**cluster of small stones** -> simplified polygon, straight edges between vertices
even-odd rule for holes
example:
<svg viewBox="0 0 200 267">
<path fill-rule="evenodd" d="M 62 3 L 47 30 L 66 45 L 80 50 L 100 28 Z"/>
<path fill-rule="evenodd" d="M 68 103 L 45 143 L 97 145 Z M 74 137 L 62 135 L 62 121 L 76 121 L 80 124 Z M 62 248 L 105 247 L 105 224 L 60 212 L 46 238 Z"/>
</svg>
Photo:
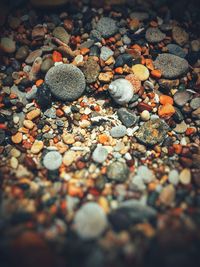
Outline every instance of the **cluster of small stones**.
<svg viewBox="0 0 200 267">
<path fill-rule="evenodd" d="M 2 29 L 0 37 L 0 183 L 2 190 L 0 208 L 0 235 L 3 249 L 9 245 L 8 251 L 14 256 L 10 260 L 20 259 L 22 267 L 27 266 L 38 257 L 39 261 L 34 266 L 52 267 L 53 257 L 62 252 L 56 266 L 66 261 L 69 266 L 99 267 L 108 266 L 146 266 L 145 259 L 147 245 L 150 253 L 146 261 L 156 266 L 154 241 L 158 249 L 158 263 L 162 257 L 161 265 L 168 266 L 163 263 L 170 256 L 169 247 L 175 237 L 175 246 L 183 248 L 180 261 L 185 264 L 185 250 L 190 250 L 191 244 L 189 240 L 200 239 L 195 233 L 199 227 L 200 183 L 200 135 L 200 66 L 199 62 L 200 42 L 194 28 L 190 31 L 192 17 L 188 13 L 183 24 L 169 18 L 170 9 L 165 10 L 153 17 L 154 10 L 136 12 L 132 5 L 111 7 L 108 0 L 105 9 L 98 7 L 97 1 L 92 1 L 92 7 L 87 5 L 87 1 L 81 1 L 75 6 L 69 4 L 68 9 L 39 16 L 37 11 L 27 6 L 10 14 Z M 143 1 L 138 1 L 139 10 L 144 10 Z M 174 265 L 177 257 L 170 259 Z M 53 253 L 49 247 L 56 246 Z M 112 1 L 118 4 L 125 1 Z M 181 241 L 178 234 L 182 233 Z"/>
</svg>

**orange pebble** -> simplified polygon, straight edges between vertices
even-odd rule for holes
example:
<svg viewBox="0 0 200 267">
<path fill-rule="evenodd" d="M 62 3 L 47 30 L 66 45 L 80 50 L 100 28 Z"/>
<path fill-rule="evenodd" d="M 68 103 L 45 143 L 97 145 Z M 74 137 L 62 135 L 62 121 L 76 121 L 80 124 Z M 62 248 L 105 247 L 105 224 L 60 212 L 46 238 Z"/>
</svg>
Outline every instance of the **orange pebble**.
<svg viewBox="0 0 200 267">
<path fill-rule="evenodd" d="M 100 134 L 98 138 L 100 143 L 103 144 L 107 143 L 109 141 L 109 137 L 105 134 Z"/>
<path fill-rule="evenodd" d="M 168 104 L 174 105 L 173 104 L 173 98 L 169 96 L 165 95 L 161 95 L 159 99 L 161 104 L 163 105 Z"/>
<path fill-rule="evenodd" d="M 182 145 L 178 144 L 173 144 L 173 148 L 174 148 L 176 154 L 181 154 L 182 150 Z"/>
<path fill-rule="evenodd" d="M 70 184 L 68 188 L 68 194 L 73 197 L 77 197 L 82 198 L 84 194 L 82 188 L 78 187 L 74 186 L 76 185 Z"/>
<path fill-rule="evenodd" d="M 131 47 L 131 48 L 139 51 L 142 52 L 142 49 L 139 45 L 135 44 L 132 46 Z"/>
<path fill-rule="evenodd" d="M 123 68 L 121 67 L 119 67 L 115 69 L 115 73 L 122 74 L 123 74 Z"/>
<path fill-rule="evenodd" d="M 64 113 L 61 109 L 57 109 L 56 111 L 56 115 L 59 117 L 61 117 L 65 114 Z"/>
<path fill-rule="evenodd" d="M 90 50 L 89 49 L 85 47 L 84 49 L 83 47 L 80 51 L 82 55 L 86 55 Z"/>
<path fill-rule="evenodd" d="M 60 52 L 54 51 L 52 57 L 53 61 L 56 62 L 61 62 L 62 60 L 62 56 Z"/>
<path fill-rule="evenodd" d="M 196 129 L 192 127 L 188 127 L 190 128 L 187 128 L 186 132 L 185 132 L 187 136 L 189 136 L 195 133 L 196 133 Z"/>
<path fill-rule="evenodd" d="M 170 104 L 167 104 L 160 106 L 158 110 L 158 113 L 159 117 L 164 118 L 170 118 L 175 112 L 175 108 Z"/>
<path fill-rule="evenodd" d="M 38 79 L 40 80 L 37 80 L 35 84 L 36 84 L 37 88 L 38 87 L 45 81 L 42 79 Z"/>
<path fill-rule="evenodd" d="M 161 78 L 162 74 L 160 70 L 156 69 L 155 69 L 151 71 L 151 75 L 153 78 L 157 78 L 157 79 Z"/>
<path fill-rule="evenodd" d="M 146 67 L 151 70 L 153 71 L 154 69 L 154 67 L 152 59 L 146 59 Z"/>
</svg>

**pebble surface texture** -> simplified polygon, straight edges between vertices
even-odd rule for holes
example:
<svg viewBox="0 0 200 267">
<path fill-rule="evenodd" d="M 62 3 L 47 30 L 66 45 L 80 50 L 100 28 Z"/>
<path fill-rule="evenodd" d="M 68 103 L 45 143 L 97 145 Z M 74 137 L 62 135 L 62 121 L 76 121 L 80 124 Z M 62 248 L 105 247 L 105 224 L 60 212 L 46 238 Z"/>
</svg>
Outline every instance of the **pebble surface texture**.
<svg viewBox="0 0 200 267">
<path fill-rule="evenodd" d="M 46 83 L 49 87 L 52 94 L 57 98 L 64 101 L 71 101 L 77 99 L 81 96 L 85 89 L 86 84 L 84 75 L 80 69 L 73 65 L 69 64 L 63 64 L 52 67 L 49 71 L 48 71 L 45 77 L 45 81 Z"/>
<path fill-rule="evenodd" d="M 116 23 L 116 21 L 108 17 L 104 17 L 102 18 L 98 21 L 96 29 L 101 33 L 104 38 L 107 38 L 115 34 L 118 30 Z"/>
</svg>

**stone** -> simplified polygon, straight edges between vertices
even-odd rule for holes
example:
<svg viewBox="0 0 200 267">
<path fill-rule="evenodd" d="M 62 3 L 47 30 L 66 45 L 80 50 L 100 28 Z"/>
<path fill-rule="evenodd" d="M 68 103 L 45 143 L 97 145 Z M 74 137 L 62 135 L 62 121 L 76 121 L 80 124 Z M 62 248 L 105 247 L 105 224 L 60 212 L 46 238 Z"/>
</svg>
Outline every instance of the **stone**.
<svg viewBox="0 0 200 267">
<path fill-rule="evenodd" d="M 97 203 L 93 202 L 91 202 L 84 204 L 76 213 L 74 219 L 74 228 L 78 236 L 83 239 L 95 239 L 99 237 L 105 230 L 106 229 L 108 224 L 106 216 L 104 211 L 103 210 Z"/>
<path fill-rule="evenodd" d="M 176 126 L 173 130 L 177 133 L 182 133 L 186 132 L 187 128 L 188 128 L 186 123 L 184 121 L 180 122 L 182 123 L 176 124 Z"/>
<path fill-rule="evenodd" d="M 82 69 L 84 76 L 85 74 L 86 82 L 89 83 L 94 83 L 97 79 L 99 75 L 100 71 L 100 67 L 97 61 L 94 60 L 93 57 L 89 57 L 87 61 L 85 63 Z"/>
<path fill-rule="evenodd" d="M 149 71 L 144 65 L 140 64 L 137 64 L 132 66 L 132 70 L 134 74 L 140 81 L 144 81 L 148 79 L 149 77 Z"/>
<path fill-rule="evenodd" d="M 113 127 L 110 131 L 111 136 L 115 138 L 120 138 L 126 135 L 127 131 L 126 127 L 122 125 L 117 126 Z"/>
<path fill-rule="evenodd" d="M 172 54 L 173 54 L 182 58 L 185 58 L 187 54 L 181 47 L 175 44 L 169 44 L 165 47 L 167 47 L 169 53 Z"/>
<path fill-rule="evenodd" d="M 95 161 L 97 163 L 101 163 L 105 162 L 106 158 L 107 160 L 108 153 L 107 149 L 100 144 L 99 143 L 94 151 L 93 150 L 92 157 L 93 161 Z"/>
<path fill-rule="evenodd" d="M 42 110 L 46 110 L 47 108 L 51 107 L 52 103 L 51 93 L 49 88 L 44 82 L 43 84 L 39 86 L 37 91 L 35 99 L 36 101 L 39 105 Z"/>
<path fill-rule="evenodd" d="M 177 91 L 174 95 L 173 97 L 174 101 L 177 106 L 182 107 L 187 103 L 188 103 L 191 98 L 191 94 L 189 92 L 185 91 Z"/>
<path fill-rule="evenodd" d="M 143 21 L 148 19 L 149 18 L 149 14 L 146 12 L 135 12 L 137 11 L 133 12 L 130 14 L 130 18 L 132 19 L 136 19 L 140 21 Z"/>
<path fill-rule="evenodd" d="M 188 62 L 184 59 L 172 54 L 166 53 L 162 53 L 164 54 L 159 54 L 154 62 L 154 66 L 162 72 L 162 76 L 165 78 L 170 79 L 176 78 L 183 75 L 187 73 L 189 67 Z"/>
<path fill-rule="evenodd" d="M 6 136 L 5 131 L 2 129 L 0 129 L 0 145 L 4 143 Z"/>
<path fill-rule="evenodd" d="M 172 37 L 173 39 L 178 45 L 183 46 L 188 42 L 189 38 L 189 34 L 182 28 L 178 26 L 174 26 L 172 29 Z"/>
<path fill-rule="evenodd" d="M 150 43 L 156 43 L 160 42 L 164 40 L 166 36 L 166 34 L 162 33 L 159 29 L 154 27 L 151 27 L 147 29 L 145 36 L 146 40 Z"/>
<path fill-rule="evenodd" d="M 45 73 L 52 67 L 53 67 L 54 63 L 52 59 L 51 58 L 47 58 L 45 59 L 44 59 L 41 65 L 41 70 L 44 74 Z"/>
<path fill-rule="evenodd" d="M 36 25 L 33 29 L 31 35 L 32 35 L 32 39 L 35 40 L 40 40 L 44 39 L 46 32 L 47 34 L 47 29 L 42 25 Z"/>
<path fill-rule="evenodd" d="M 61 64 L 53 67 L 49 69 L 50 70 L 46 73 L 45 80 L 46 84 L 48 85 L 51 92 L 55 97 L 61 100 L 66 101 L 64 100 L 71 101 L 78 99 L 81 96 L 85 89 L 86 85 L 84 74 L 82 72 L 79 68 L 71 64 Z"/>
<path fill-rule="evenodd" d="M 11 137 L 12 142 L 16 144 L 18 144 L 22 142 L 23 138 L 23 134 L 21 132 L 17 132 L 16 134 Z"/>
<path fill-rule="evenodd" d="M 102 17 L 98 22 L 96 28 L 97 32 L 98 30 L 104 38 L 108 38 L 112 36 L 116 33 L 117 33 L 118 29 L 117 24 L 116 26 L 116 21 L 108 17 Z"/>
<path fill-rule="evenodd" d="M 62 157 L 60 153 L 56 151 L 51 151 L 49 152 L 45 155 L 43 159 L 43 163 L 44 167 L 51 171 L 56 170 L 61 166 L 62 162 Z"/>
<path fill-rule="evenodd" d="M 150 120 L 144 123 L 135 134 L 136 138 L 141 142 L 145 144 L 150 146 L 161 143 L 163 142 L 169 129 L 169 127 L 165 122 L 160 119 L 152 119 L 154 120 Z"/>
<path fill-rule="evenodd" d="M 105 46 L 101 47 L 101 50 L 100 57 L 102 60 L 107 61 L 112 55 L 113 57 L 114 52 L 108 47 Z"/>
<path fill-rule="evenodd" d="M 66 133 L 67 134 L 63 134 L 62 137 L 63 140 L 65 144 L 71 145 L 72 144 L 75 142 L 74 135 Z"/>
<path fill-rule="evenodd" d="M 29 50 L 27 46 L 21 46 L 17 51 L 15 55 L 15 57 L 16 59 L 21 61 L 25 60 L 25 57 L 26 59 L 29 53 Z"/>
<path fill-rule="evenodd" d="M 178 171 L 174 169 L 175 170 L 171 170 L 169 173 L 168 177 L 168 181 L 175 186 L 179 183 L 179 175 Z"/>
<path fill-rule="evenodd" d="M 59 26 L 60 27 L 56 27 L 53 31 L 53 36 L 57 38 L 66 44 L 68 44 L 70 39 L 70 36 L 64 28 Z"/>
<path fill-rule="evenodd" d="M 131 82 L 132 86 L 133 84 L 134 93 L 138 93 L 141 88 L 141 82 L 134 74 L 130 74 L 126 76 L 125 79 Z M 147 82 L 146 80 L 145 82 Z"/>
<path fill-rule="evenodd" d="M 53 107 L 50 108 L 45 110 L 44 114 L 47 118 L 56 119 L 56 109 Z"/>
<path fill-rule="evenodd" d="M 159 199 L 162 204 L 166 206 L 171 206 L 173 203 L 175 199 L 176 191 L 173 185 L 172 184 L 168 184 L 170 185 L 165 186 L 162 190 L 160 194 Z"/>
<path fill-rule="evenodd" d="M 104 73 L 100 73 L 98 77 L 99 81 L 106 83 L 108 83 L 112 80 L 113 76 L 113 73 L 111 72 L 108 72 Z"/>
<path fill-rule="evenodd" d="M 147 110 L 146 110 L 142 111 L 142 113 L 140 115 L 141 119 L 144 121 L 148 121 L 150 118 L 150 112 Z"/>
<path fill-rule="evenodd" d="M 10 164 L 11 168 L 16 169 L 17 169 L 17 168 L 19 164 L 18 159 L 14 157 L 11 157 L 10 162 Z"/>
<path fill-rule="evenodd" d="M 10 38 L 6 37 L 2 37 L 0 41 L 0 45 L 2 50 L 6 53 L 14 53 L 16 49 L 16 44 L 14 40 Z"/>
<path fill-rule="evenodd" d="M 133 56 L 129 54 L 121 54 L 123 55 L 119 55 L 116 59 L 114 67 L 116 68 L 119 67 L 123 67 L 125 64 L 129 66 L 130 67 L 132 66 L 133 62 Z"/>
<path fill-rule="evenodd" d="M 102 38 L 102 37 L 101 33 L 97 30 L 93 29 L 90 33 L 90 39 L 94 40 L 96 42 L 101 42 Z"/>
<path fill-rule="evenodd" d="M 30 120 L 24 120 L 23 123 L 24 127 L 25 127 L 30 130 L 33 129 L 33 128 L 35 124 Z"/>
<path fill-rule="evenodd" d="M 187 185 L 191 183 L 191 173 L 190 169 L 186 168 L 184 168 L 180 173 L 179 178 L 180 182 L 184 185 Z"/>
<path fill-rule="evenodd" d="M 196 97 L 192 99 L 190 103 L 190 107 L 194 110 L 198 109 L 199 107 L 200 109 L 200 97 Z"/>
<path fill-rule="evenodd" d="M 27 64 L 33 64 L 34 61 L 39 57 L 41 57 L 42 53 L 42 49 L 38 49 L 33 51 L 28 55 L 28 56 L 25 61 Z"/>
<path fill-rule="evenodd" d="M 139 165 L 137 172 L 137 176 L 139 176 L 142 181 L 146 184 L 150 183 L 151 182 L 155 179 L 155 176 L 152 170 L 150 170 L 147 166 L 143 165 L 141 165 L 140 167 Z"/>
<path fill-rule="evenodd" d="M 38 88 L 35 86 L 34 86 L 30 89 L 32 90 L 29 90 L 26 94 L 26 98 L 27 100 L 31 100 L 35 99 Z"/>
<path fill-rule="evenodd" d="M 35 140 L 35 141 L 32 146 L 31 149 L 31 153 L 36 154 L 40 153 L 44 146 L 43 142 L 41 141 Z"/>
<path fill-rule="evenodd" d="M 95 45 L 91 47 L 90 50 L 89 55 L 91 56 L 95 56 L 99 57 L 100 53 L 100 48 L 96 45 Z"/>
<path fill-rule="evenodd" d="M 63 157 L 63 164 L 66 166 L 70 166 L 74 161 L 76 157 L 76 152 L 72 150 L 67 150 L 69 151 L 66 151 Z"/>
<path fill-rule="evenodd" d="M 40 109 L 37 109 L 37 108 L 27 113 L 26 116 L 27 119 L 32 121 L 33 120 L 38 117 L 39 117 L 41 113 Z"/>
<path fill-rule="evenodd" d="M 20 26 L 21 22 L 20 18 L 12 16 L 10 16 L 8 20 L 9 26 L 13 29 L 15 30 L 16 29 Z"/>
<path fill-rule="evenodd" d="M 125 182 L 128 178 L 129 174 L 129 169 L 125 163 L 119 161 L 115 161 L 109 165 L 107 169 L 107 175 L 108 179 L 112 180 L 112 181 L 121 183 Z"/>
<path fill-rule="evenodd" d="M 127 128 L 131 127 L 135 125 L 138 119 L 137 118 L 137 117 L 132 111 L 125 108 L 121 108 L 117 110 L 117 114 L 120 120 Z"/>
</svg>

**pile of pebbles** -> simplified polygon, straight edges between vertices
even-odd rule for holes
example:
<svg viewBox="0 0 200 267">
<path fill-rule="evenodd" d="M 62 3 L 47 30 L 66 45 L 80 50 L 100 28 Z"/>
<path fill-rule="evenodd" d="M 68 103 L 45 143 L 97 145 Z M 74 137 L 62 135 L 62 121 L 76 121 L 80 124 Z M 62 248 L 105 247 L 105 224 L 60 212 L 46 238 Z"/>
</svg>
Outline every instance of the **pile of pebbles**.
<svg viewBox="0 0 200 267">
<path fill-rule="evenodd" d="M 96 1 L 79 1 L 75 4 L 69 3 L 60 10 L 39 11 L 27 5 L 12 11 L 1 28 L 0 41 L 0 182 L 1 189 L 0 210 L 0 234 L 1 238 L 0 253 L 0 265 L 11 267 L 17 261 L 21 267 L 29 266 L 48 267 L 81 266 L 85 267 L 124 266 L 144 267 L 149 266 L 193 266 L 193 258 L 198 263 L 199 255 L 197 248 L 200 241 L 199 233 L 200 174 L 200 66 L 199 62 L 200 48 L 200 41 L 198 33 L 199 23 L 196 19 L 197 10 L 191 4 L 181 18 L 176 13 L 179 9 L 156 2 L 150 5 L 149 1 L 131 1 L 125 6 L 124 1 L 104 1 L 103 7 Z M 174 250 L 170 249 L 172 243 Z"/>
</svg>

